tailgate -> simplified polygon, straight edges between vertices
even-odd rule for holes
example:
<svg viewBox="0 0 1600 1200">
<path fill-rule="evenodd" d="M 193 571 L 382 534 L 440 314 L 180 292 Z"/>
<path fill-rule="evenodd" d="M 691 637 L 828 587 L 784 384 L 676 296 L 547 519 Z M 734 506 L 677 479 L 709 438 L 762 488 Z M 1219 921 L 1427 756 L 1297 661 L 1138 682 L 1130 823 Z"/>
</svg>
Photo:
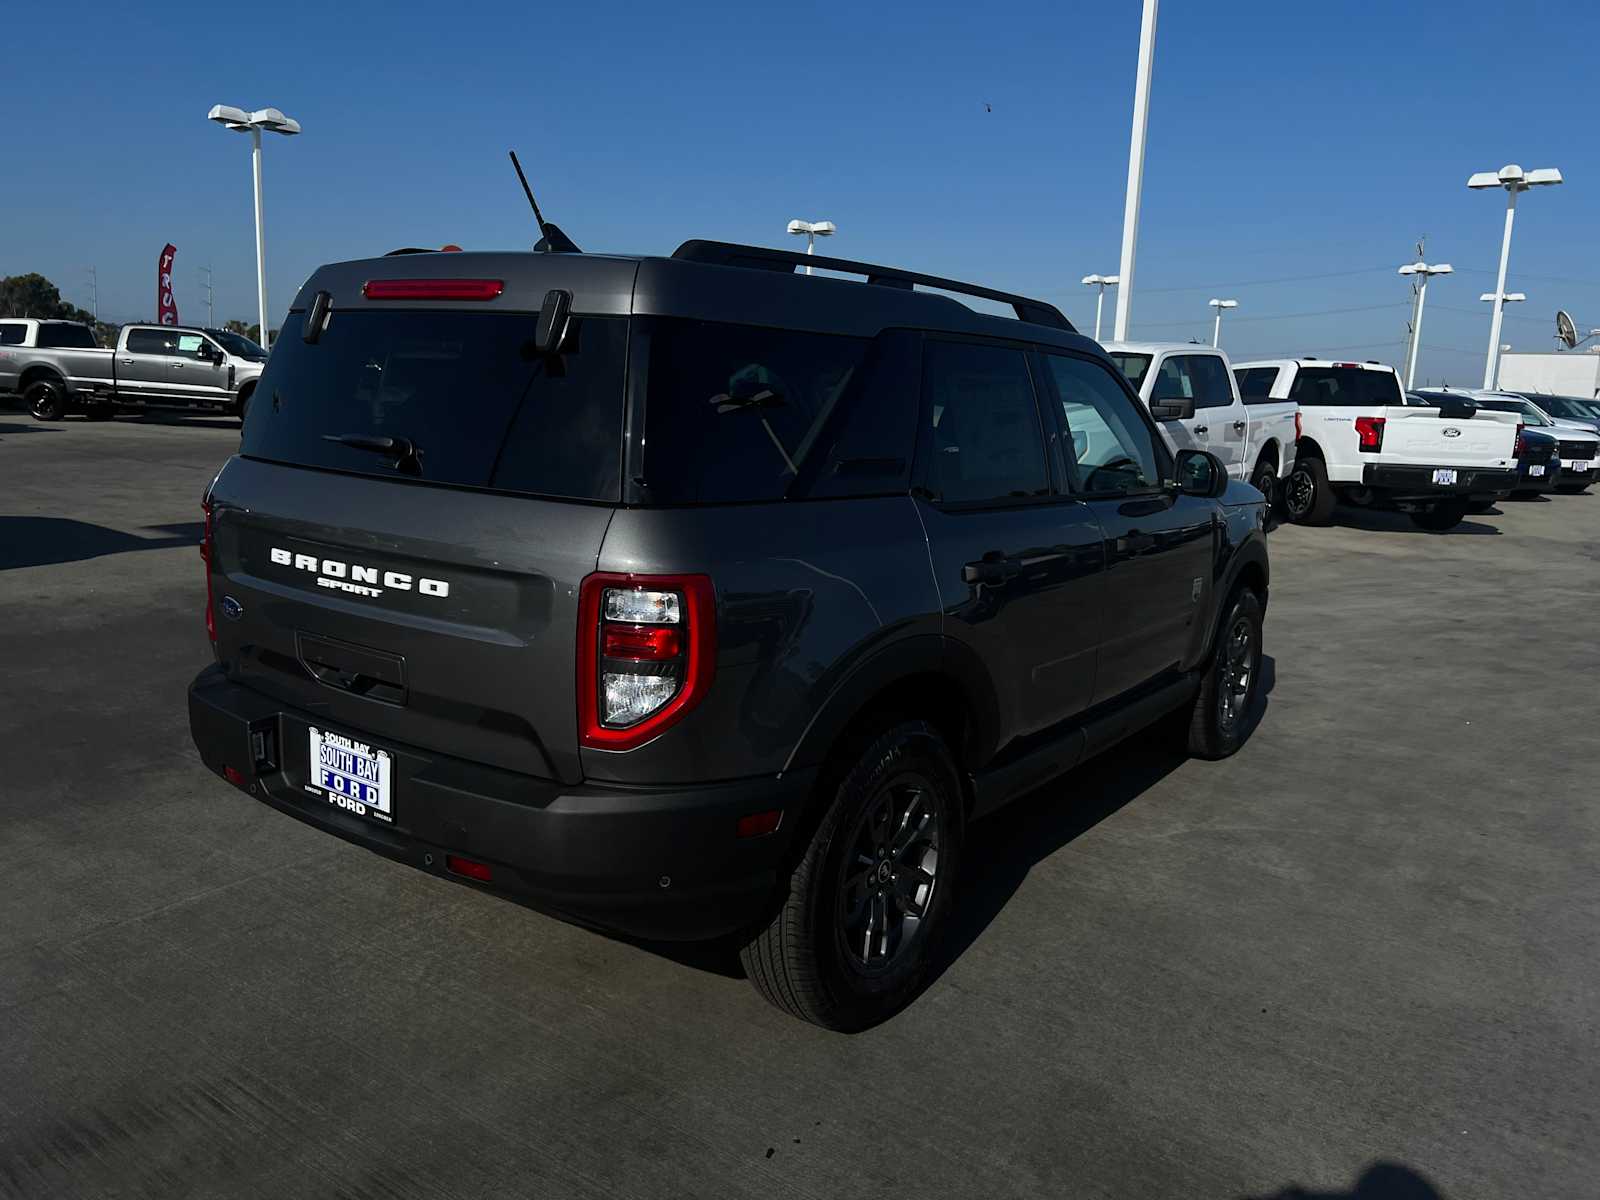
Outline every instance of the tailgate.
<svg viewBox="0 0 1600 1200">
<path fill-rule="evenodd" d="M 1416 465 L 1507 467 L 1514 464 L 1515 425 L 1481 418 L 1444 418 L 1433 408 L 1391 406 L 1383 410 L 1385 425 L 1380 458 L 1385 463 Z"/>
<path fill-rule="evenodd" d="M 219 652 L 231 678 L 323 720 L 335 732 L 369 736 L 377 745 L 414 746 L 547 778 L 578 781 L 574 675 L 578 582 L 593 569 L 612 510 L 602 506 L 426 488 L 234 458 L 213 487 L 214 575 Z"/>
</svg>

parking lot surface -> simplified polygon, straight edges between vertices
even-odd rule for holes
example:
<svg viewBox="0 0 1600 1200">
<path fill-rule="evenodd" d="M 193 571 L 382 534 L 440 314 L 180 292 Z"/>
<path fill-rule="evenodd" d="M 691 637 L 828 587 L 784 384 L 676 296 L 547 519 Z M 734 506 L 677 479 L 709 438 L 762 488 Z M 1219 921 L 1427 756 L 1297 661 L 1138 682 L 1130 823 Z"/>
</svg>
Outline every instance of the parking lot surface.
<svg viewBox="0 0 1600 1200">
<path fill-rule="evenodd" d="M 199 498 L 239 436 L 234 421 L 174 416 L 45 425 L 0 412 L 0 1077 L 0 1196 L 713 1197 L 960 1196 L 1257 1197 L 1298 1187 L 1339 1196 L 1593 1196 L 1600 1173 L 1600 893 L 1598 875 L 1600 495 L 1510 503 L 1443 536 L 1419 532 L 1402 516 L 1348 514 L 1335 528 L 1275 531 L 1265 711 L 1244 751 L 1222 764 L 1184 761 L 1137 740 L 973 829 L 955 931 L 939 978 L 906 1013 L 850 1038 L 801 1025 L 764 1005 L 725 955 L 624 945 L 376 858 L 257 804 L 202 769 L 188 737 L 184 689 L 210 656 L 204 633 Z"/>
</svg>

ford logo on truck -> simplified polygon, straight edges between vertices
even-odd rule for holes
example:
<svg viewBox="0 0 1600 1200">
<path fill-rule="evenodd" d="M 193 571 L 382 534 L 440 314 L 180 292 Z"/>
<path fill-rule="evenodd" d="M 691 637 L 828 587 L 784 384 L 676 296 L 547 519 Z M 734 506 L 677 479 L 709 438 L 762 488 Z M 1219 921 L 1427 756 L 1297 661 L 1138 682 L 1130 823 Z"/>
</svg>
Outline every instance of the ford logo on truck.
<svg viewBox="0 0 1600 1200">
<path fill-rule="evenodd" d="M 1443 436 L 1449 438 L 1453 438 L 1461 436 L 1461 429 L 1453 427 L 1447 427 L 1443 432 Z"/>
<path fill-rule="evenodd" d="M 445 581 L 321 557 L 272 546 L 270 556 L 272 563 L 292 567 L 317 575 L 317 586 L 361 596 L 377 597 L 386 590 L 413 591 L 440 598 L 449 596 L 450 584 Z"/>
</svg>

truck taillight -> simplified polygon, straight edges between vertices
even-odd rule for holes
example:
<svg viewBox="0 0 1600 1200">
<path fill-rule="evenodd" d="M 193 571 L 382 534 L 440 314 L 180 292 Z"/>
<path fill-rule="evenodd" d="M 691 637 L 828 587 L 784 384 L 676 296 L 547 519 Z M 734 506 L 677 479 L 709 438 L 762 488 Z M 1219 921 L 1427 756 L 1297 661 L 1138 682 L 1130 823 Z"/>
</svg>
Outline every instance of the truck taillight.
<svg viewBox="0 0 1600 1200">
<path fill-rule="evenodd" d="M 1520 458 L 1525 453 L 1524 442 L 1524 436 L 1525 424 L 1520 422 L 1516 425 L 1516 435 L 1514 443 L 1513 457 Z"/>
<path fill-rule="evenodd" d="M 1302 438 L 1303 434 L 1302 415 L 1298 407 L 1294 414 L 1295 437 L 1297 442 Z"/>
<path fill-rule="evenodd" d="M 588 575 L 580 585 L 577 666 L 577 693 L 580 744 L 595 749 L 628 750 L 643 744 L 677 722 L 704 696 L 711 682 L 715 659 L 715 597 L 708 575 L 671 576 L 599 573 Z"/>
<path fill-rule="evenodd" d="M 217 641 L 211 574 L 213 554 L 213 506 L 209 496 L 203 501 L 204 523 L 203 539 L 200 548 L 200 554 L 204 564 L 206 588 L 205 624 L 209 640 L 214 646 Z"/>
<path fill-rule="evenodd" d="M 1358 435 L 1360 452 L 1375 453 L 1381 451 L 1386 418 L 1359 416 L 1355 420 L 1355 428 Z"/>
</svg>

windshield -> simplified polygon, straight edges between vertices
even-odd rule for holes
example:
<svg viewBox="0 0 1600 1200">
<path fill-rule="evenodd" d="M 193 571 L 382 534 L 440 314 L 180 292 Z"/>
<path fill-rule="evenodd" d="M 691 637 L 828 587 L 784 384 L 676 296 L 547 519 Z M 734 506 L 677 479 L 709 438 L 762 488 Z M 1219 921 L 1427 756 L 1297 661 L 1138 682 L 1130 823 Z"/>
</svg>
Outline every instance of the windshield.
<svg viewBox="0 0 1600 1200">
<path fill-rule="evenodd" d="M 404 481 L 427 482 L 556 497 L 616 501 L 619 497 L 627 319 L 619 317 L 574 317 L 559 356 L 541 356 L 531 343 L 536 323 L 530 315 L 396 310 L 382 313 L 341 312 L 313 345 L 301 338 L 302 313 L 291 313 L 261 378 L 242 431 L 241 453 L 248 457 Z"/>
<path fill-rule="evenodd" d="M 266 361 L 269 352 L 253 341 L 237 333 L 228 330 L 208 329 L 207 334 L 219 343 L 231 354 L 253 361 Z"/>
<path fill-rule="evenodd" d="M 1112 352 L 1109 356 L 1117 367 L 1130 382 L 1133 388 L 1137 391 L 1142 387 L 1142 383 L 1151 364 L 1152 356 L 1148 354 L 1124 353 Z"/>
<path fill-rule="evenodd" d="M 1478 407 L 1486 410 L 1517 414 L 1523 417 L 1526 424 L 1534 426 L 1548 426 L 1553 423 L 1529 402 L 1490 398 L 1476 401 Z"/>
</svg>

